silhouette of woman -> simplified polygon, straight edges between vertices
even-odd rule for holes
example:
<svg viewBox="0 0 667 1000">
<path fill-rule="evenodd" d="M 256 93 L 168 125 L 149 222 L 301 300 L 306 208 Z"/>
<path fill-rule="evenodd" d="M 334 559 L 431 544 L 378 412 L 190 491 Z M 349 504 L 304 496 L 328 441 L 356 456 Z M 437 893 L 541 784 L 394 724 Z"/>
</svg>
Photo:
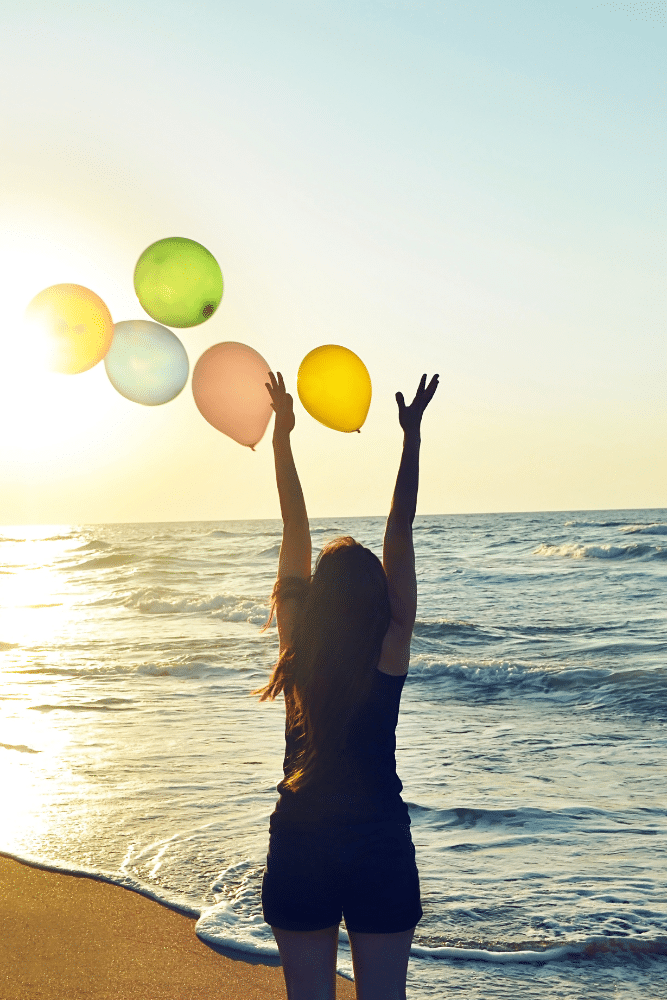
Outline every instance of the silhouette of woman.
<svg viewBox="0 0 667 1000">
<path fill-rule="evenodd" d="M 396 773 L 395 736 L 401 693 L 409 667 L 411 637 L 416 615 L 417 593 L 412 527 L 417 502 L 421 419 L 439 383 L 436 374 L 427 387 L 425 374 L 409 407 L 396 392 L 399 421 L 404 433 L 402 456 L 384 537 L 383 561 L 348 535 L 324 545 L 311 575 L 311 537 L 304 500 L 291 449 L 290 434 L 294 427 L 293 398 L 286 391 L 282 375 L 270 372 L 267 386 L 276 416 L 273 437 L 276 476 L 284 528 L 268 628 L 276 612 L 280 646 L 278 661 L 266 686 L 253 692 L 263 701 L 284 692 L 286 708 L 286 749 L 280 797 L 271 816 L 269 846 L 262 887 L 263 914 L 277 941 L 289 1000 L 335 1000 L 339 921 L 344 917 L 351 948 L 357 1000 L 404 1000 L 411 941 L 423 912 L 408 810 L 401 797 L 402 784 Z"/>
</svg>

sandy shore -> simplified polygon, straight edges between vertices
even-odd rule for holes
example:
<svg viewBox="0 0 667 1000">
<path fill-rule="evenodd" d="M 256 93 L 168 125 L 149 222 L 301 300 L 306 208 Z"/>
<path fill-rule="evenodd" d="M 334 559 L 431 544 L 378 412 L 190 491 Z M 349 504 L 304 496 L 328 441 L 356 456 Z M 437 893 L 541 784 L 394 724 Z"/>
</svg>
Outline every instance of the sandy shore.
<svg viewBox="0 0 667 1000">
<path fill-rule="evenodd" d="M 134 892 L 90 878 L 49 872 L 0 856 L 0 1000 L 83 1000 L 206 1000 L 227 996 L 243 1000 L 286 1000 L 284 979 L 278 958 L 258 960 L 206 945 L 195 936 L 195 921 Z M 355 1000 L 354 983 L 337 976 L 337 997 L 341 1000 Z"/>
</svg>

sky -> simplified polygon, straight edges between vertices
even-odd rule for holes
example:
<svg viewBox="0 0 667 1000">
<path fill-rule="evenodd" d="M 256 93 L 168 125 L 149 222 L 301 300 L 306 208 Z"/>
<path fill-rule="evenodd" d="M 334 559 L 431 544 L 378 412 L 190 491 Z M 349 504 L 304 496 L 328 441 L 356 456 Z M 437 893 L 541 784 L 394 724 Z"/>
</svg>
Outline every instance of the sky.
<svg viewBox="0 0 667 1000">
<path fill-rule="evenodd" d="M 129 402 L 110 385 L 103 362 L 76 376 L 38 371 L 23 324 L 24 307 L 40 290 L 63 281 L 84 285 L 104 299 L 115 322 L 147 318 L 132 287 L 135 262 L 147 246 L 170 235 L 203 243 L 218 260 L 226 283 L 221 305 L 208 322 L 177 332 L 193 366 L 207 347 L 234 340 L 255 348 L 284 379 L 296 402 L 293 449 L 310 517 L 387 515 L 403 444 L 394 393 L 411 400 L 423 372 L 441 381 L 423 420 L 418 514 L 667 507 L 667 356 L 665 276 L 665 3 L 348 0 L 139 0 L 127 5 L 51 0 L 5 0 L 0 15 L 0 248 L 2 384 L 0 524 L 52 524 L 280 517 L 271 443 L 272 422 L 253 453 L 210 426 L 196 408 L 189 382 L 173 402 L 151 407 Z M 296 376 L 302 358 L 323 343 L 344 345 L 363 359 L 373 383 L 372 405 L 360 434 L 335 432 L 312 419 L 297 399 Z"/>
</svg>

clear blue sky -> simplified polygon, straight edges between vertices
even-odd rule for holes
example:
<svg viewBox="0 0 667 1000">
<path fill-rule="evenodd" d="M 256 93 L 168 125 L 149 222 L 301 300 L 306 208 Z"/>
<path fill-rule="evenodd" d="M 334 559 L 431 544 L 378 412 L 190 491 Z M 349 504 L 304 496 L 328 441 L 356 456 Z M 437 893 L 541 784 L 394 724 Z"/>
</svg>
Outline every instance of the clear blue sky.
<svg viewBox="0 0 667 1000">
<path fill-rule="evenodd" d="M 226 280 L 222 305 L 208 323 L 179 333 L 193 365 L 207 347 L 224 339 L 249 343 L 283 374 L 295 398 L 298 363 L 316 345 L 338 342 L 360 354 L 374 382 L 372 407 L 361 434 L 339 434 L 316 423 L 297 402 L 294 450 L 311 516 L 386 514 L 400 454 L 395 390 L 411 398 L 423 372 L 440 374 L 440 388 L 424 419 L 419 513 L 667 506 L 667 351 L 665 295 L 665 3 L 357 2 L 134 3 L 130 6 L 5 0 L 0 18 L 0 90 L 4 96 L 0 250 L 6 310 L 0 333 L 13 364 L 4 397 L 0 523 L 278 517 L 269 430 L 254 454 L 212 429 L 197 412 L 188 385 L 174 402 L 150 409 L 124 400 L 109 385 L 102 363 L 83 375 L 35 380 L 11 353 L 26 303 L 45 286 L 66 280 L 89 286 L 105 300 L 115 321 L 146 317 L 132 290 L 133 265 L 148 243 L 177 234 L 202 242 L 217 257 Z"/>
</svg>

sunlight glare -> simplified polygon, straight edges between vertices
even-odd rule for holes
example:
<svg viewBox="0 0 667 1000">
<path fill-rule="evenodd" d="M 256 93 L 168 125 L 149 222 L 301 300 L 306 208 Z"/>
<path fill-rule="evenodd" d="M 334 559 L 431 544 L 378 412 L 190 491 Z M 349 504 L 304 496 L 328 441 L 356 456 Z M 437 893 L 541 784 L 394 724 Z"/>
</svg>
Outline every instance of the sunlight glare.
<svg viewBox="0 0 667 1000">
<path fill-rule="evenodd" d="M 21 646 L 52 642 L 55 636 L 62 636 L 72 622 L 72 599 L 57 564 L 80 543 L 80 539 L 70 537 L 71 527 L 63 525 L 42 525 L 25 528 L 2 528 L 0 534 L 6 539 L 3 543 L 3 570 L 0 576 L 0 637 L 3 642 L 16 643 Z"/>
<path fill-rule="evenodd" d="M 0 417 L 6 430 L 0 443 L 0 458 L 25 474 L 58 478 L 78 469 L 88 470 L 106 464 L 128 447 L 141 415 L 116 392 L 107 378 L 103 360 L 81 374 L 64 374 L 52 370 L 54 359 L 54 341 L 40 326 L 27 320 L 25 310 L 34 297 L 45 288 L 66 281 L 101 285 L 89 269 L 73 266 L 69 253 L 49 243 L 11 233 L 4 246 L 0 241 L 0 265 L 9 290 L 0 320 L 0 350 L 6 377 L 0 397 Z"/>
<path fill-rule="evenodd" d="M 0 843 L 2 850 L 27 855 L 44 853 L 44 845 L 47 838 L 56 836 L 71 820 L 61 807 L 62 789 L 77 779 L 64 758 L 71 736 L 58 728 L 56 719 L 50 717 L 50 713 L 32 711 L 31 706 L 21 705 L 3 715 L 2 752 L 0 759 L 0 780 L 2 784 L 4 809 L 0 812 Z M 38 699 L 45 697 L 41 685 L 35 693 Z M 11 679 L 7 678 L 8 688 L 12 689 Z"/>
</svg>

